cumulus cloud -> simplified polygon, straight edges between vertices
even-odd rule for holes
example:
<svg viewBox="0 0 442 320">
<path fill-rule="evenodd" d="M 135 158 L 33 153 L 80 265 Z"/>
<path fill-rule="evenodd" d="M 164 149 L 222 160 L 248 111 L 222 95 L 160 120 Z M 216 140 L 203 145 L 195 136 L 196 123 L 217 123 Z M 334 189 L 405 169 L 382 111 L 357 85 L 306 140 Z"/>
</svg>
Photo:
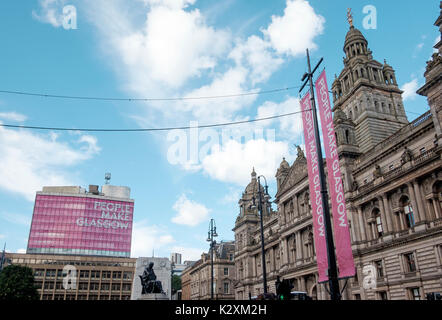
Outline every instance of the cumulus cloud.
<svg viewBox="0 0 442 320">
<path fill-rule="evenodd" d="M 269 101 L 266 102 L 258 108 L 258 113 L 257 118 L 265 118 L 274 116 L 282 114 L 286 114 L 300 111 L 299 98 L 289 97 L 281 103 L 277 103 Z M 297 114 L 293 115 L 264 121 L 263 124 L 267 125 L 271 125 L 273 123 L 278 122 L 280 128 L 281 136 L 293 139 L 300 135 L 303 131 L 302 123 L 302 119 L 301 112 Z"/>
<path fill-rule="evenodd" d="M 23 196 L 29 201 L 33 201 L 35 197 L 35 192 L 41 190 L 42 186 L 49 185 L 71 185 L 78 182 L 69 170 L 74 166 L 91 158 L 101 151 L 94 136 L 83 135 L 69 144 L 69 143 L 59 141 L 58 135 L 54 134 L 42 135 L 32 133 L 28 131 L 15 130 L 11 130 L 4 128 L 0 128 L 0 178 L 0 188 Z"/>
<path fill-rule="evenodd" d="M 413 100 L 417 97 L 417 93 L 416 92 L 418 89 L 419 84 L 417 79 L 414 79 L 409 82 L 405 83 L 400 89 L 403 91 L 404 91 L 402 95 L 404 101 L 409 100 Z"/>
<path fill-rule="evenodd" d="M 32 16 L 36 19 L 41 22 L 50 24 L 54 27 L 58 28 L 58 27 L 62 26 L 64 17 L 63 14 L 63 8 L 66 4 L 67 0 L 39 0 L 40 8 L 39 12 L 32 10 Z"/>
<path fill-rule="evenodd" d="M 152 256 L 152 252 L 155 250 L 160 250 L 166 247 L 175 241 L 172 235 L 168 233 L 166 229 L 156 225 L 150 225 L 147 220 L 143 220 L 138 222 L 134 222 L 133 227 L 132 235 L 131 252 L 132 257 Z"/>
<path fill-rule="evenodd" d="M 202 160 L 203 171 L 212 178 L 220 181 L 234 183 L 243 186 L 250 182 L 250 174 L 254 166 L 256 172 L 265 176 L 269 179 L 273 178 L 278 165 L 282 158 L 288 154 L 288 143 L 279 141 L 269 141 L 262 139 L 250 140 L 243 144 L 235 140 L 230 140 L 221 146 L 214 146 L 211 153 Z"/>
<path fill-rule="evenodd" d="M 284 60 L 276 55 L 271 49 L 270 43 L 255 35 L 251 35 L 245 42 L 239 41 L 229 55 L 230 58 L 234 59 L 237 65 L 245 65 L 250 71 L 250 76 L 252 85 L 268 80 L 271 75 L 275 72 L 284 61 Z"/>
<path fill-rule="evenodd" d="M 14 112 L 0 112 L 0 119 L 17 122 L 23 122 L 27 120 L 27 118 L 25 115 Z"/>
<path fill-rule="evenodd" d="M 182 194 L 173 206 L 173 209 L 178 213 L 172 218 L 172 222 L 179 224 L 190 226 L 195 226 L 208 219 L 209 213 L 210 210 L 203 205 L 187 198 L 185 194 Z"/>
<path fill-rule="evenodd" d="M 325 20 L 322 16 L 316 13 L 308 1 L 302 0 L 287 0 L 283 16 L 272 16 L 272 21 L 268 28 L 262 31 L 269 38 L 272 45 L 278 53 L 296 56 L 305 54 L 305 49 L 316 49 L 317 45 L 314 41 L 317 36 L 323 33 Z"/>
</svg>

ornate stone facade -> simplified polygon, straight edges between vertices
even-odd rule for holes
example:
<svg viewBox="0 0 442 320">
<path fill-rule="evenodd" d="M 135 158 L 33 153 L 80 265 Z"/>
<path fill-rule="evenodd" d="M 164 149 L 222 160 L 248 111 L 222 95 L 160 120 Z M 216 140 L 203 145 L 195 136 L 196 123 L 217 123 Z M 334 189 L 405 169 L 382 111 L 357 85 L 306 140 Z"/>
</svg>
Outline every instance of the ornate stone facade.
<svg viewBox="0 0 442 320">
<path fill-rule="evenodd" d="M 340 281 L 344 299 L 424 299 L 426 294 L 432 292 L 442 292 L 442 136 L 441 132 L 442 114 L 442 78 L 441 41 L 435 47 L 440 51 L 434 54 L 425 74 L 426 84 L 417 92 L 428 97 L 430 110 L 410 123 L 407 119 L 393 68 L 386 63 L 382 64 L 372 59 L 372 53 L 367 47 L 367 41 L 360 31 L 351 26 L 345 40 L 344 51 L 344 69 L 334 82 L 332 88 L 334 103 L 334 119 L 346 200 L 347 210 L 357 275 L 346 283 L 344 279 Z M 268 290 L 275 293 L 276 276 L 291 280 L 295 290 L 305 291 L 315 299 L 329 299 L 324 284 L 317 284 L 318 277 L 313 237 L 306 159 L 300 151 L 291 167 L 284 159 L 276 174 L 277 190 L 275 202 L 279 209 L 275 212 L 268 210 L 264 216 L 264 231 Z M 262 279 L 259 214 L 250 207 L 250 201 L 256 194 L 256 175 L 253 171 L 251 182 L 239 202 L 241 208 L 233 230 L 235 234 L 235 266 L 236 270 L 235 299 L 245 299 L 263 292 Z M 367 264 L 375 267 L 377 286 L 373 288 L 364 287 L 364 268 Z M 435 23 L 441 29 L 442 14 Z"/>
<path fill-rule="evenodd" d="M 234 300 L 234 292 L 233 283 L 235 278 L 234 257 L 234 246 L 233 242 L 222 242 L 215 245 L 213 266 L 214 270 L 214 299 L 219 300 Z M 182 300 L 209 300 L 211 297 L 211 259 L 210 254 L 203 253 L 200 260 L 184 270 L 182 274 Z"/>
</svg>

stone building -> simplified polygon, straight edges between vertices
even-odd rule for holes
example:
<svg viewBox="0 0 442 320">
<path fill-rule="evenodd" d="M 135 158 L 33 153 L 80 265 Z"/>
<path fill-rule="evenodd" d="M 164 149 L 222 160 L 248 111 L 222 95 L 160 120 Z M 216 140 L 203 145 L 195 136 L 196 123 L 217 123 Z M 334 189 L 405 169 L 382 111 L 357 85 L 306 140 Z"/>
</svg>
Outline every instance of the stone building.
<svg viewBox="0 0 442 320">
<path fill-rule="evenodd" d="M 214 299 L 219 300 L 232 300 L 235 298 L 233 284 L 235 278 L 234 257 L 234 243 L 230 241 L 228 242 L 220 242 L 215 245 L 213 266 L 214 274 Z M 182 283 L 182 300 L 207 300 L 211 298 L 211 254 L 203 253 L 200 260 L 197 261 L 192 265 L 184 270 L 181 275 Z"/>
<path fill-rule="evenodd" d="M 366 39 L 360 31 L 351 24 L 344 43 L 344 68 L 332 85 L 334 119 L 356 270 L 357 275 L 346 282 L 340 279 L 340 288 L 345 287 L 342 299 L 424 299 L 427 293 L 442 292 L 442 215 L 441 211 L 442 191 L 442 137 L 441 128 L 442 84 L 441 41 L 435 47 L 438 51 L 428 63 L 425 74 L 426 83 L 417 93 L 428 97 L 430 110 L 413 121 L 408 122 L 394 70 L 385 60 L 383 64 L 374 60 Z M 315 299 L 329 299 L 324 283 L 319 285 L 314 245 L 306 159 L 302 151 L 298 148 L 298 157 L 291 166 L 284 158 L 276 173 L 277 191 L 274 201 L 278 208 L 277 213 L 269 209 L 263 214 L 264 221 L 265 255 L 268 291 L 275 292 L 276 275 L 290 280 L 294 286 L 293 290 L 304 291 Z M 235 223 L 235 266 L 236 272 L 235 299 L 245 299 L 263 292 L 259 215 L 252 205 L 252 199 L 257 197 L 256 173 L 252 171 L 252 179 L 239 201 L 240 211 Z M 377 286 L 371 287 L 363 284 L 367 277 L 373 277 Z M 368 265 L 376 272 L 372 276 L 366 272 Z M 435 22 L 441 29 L 442 15 Z"/>
</svg>

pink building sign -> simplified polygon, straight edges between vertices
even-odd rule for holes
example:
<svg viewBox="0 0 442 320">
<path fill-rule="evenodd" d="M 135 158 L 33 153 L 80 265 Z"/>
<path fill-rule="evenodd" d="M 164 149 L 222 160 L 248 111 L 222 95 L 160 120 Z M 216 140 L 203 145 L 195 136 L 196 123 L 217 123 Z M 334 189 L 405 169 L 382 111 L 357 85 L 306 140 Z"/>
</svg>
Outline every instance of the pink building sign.
<svg viewBox="0 0 442 320">
<path fill-rule="evenodd" d="M 133 201 L 120 201 L 90 197 L 66 196 L 37 194 L 28 245 L 28 253 L 47 253 L 70 254 L 98 255 L 130 257 L 133 215 L 134 205 Z"/>
</svg>

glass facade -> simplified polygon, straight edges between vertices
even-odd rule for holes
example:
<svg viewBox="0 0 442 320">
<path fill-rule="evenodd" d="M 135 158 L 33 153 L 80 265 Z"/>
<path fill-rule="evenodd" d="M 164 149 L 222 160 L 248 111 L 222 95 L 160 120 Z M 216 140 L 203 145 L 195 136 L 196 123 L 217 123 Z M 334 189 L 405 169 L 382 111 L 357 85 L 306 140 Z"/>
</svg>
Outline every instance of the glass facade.
<svg viewBox="0 0 442 320">
<path fill-rule="evenodd" d="M 110 200 L 104 197 L 92 197 L 37 194 L 35 203 L 31 229 L 29 237 L 27 253 L 38 253 L 88 255 L 123 257 L 130 257 L 131 241 L 134 205 L 133 201 L 124 201 Z"/>
</svg>

